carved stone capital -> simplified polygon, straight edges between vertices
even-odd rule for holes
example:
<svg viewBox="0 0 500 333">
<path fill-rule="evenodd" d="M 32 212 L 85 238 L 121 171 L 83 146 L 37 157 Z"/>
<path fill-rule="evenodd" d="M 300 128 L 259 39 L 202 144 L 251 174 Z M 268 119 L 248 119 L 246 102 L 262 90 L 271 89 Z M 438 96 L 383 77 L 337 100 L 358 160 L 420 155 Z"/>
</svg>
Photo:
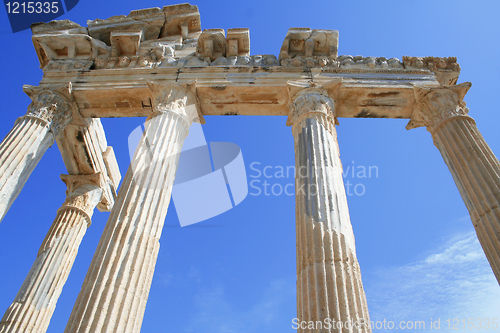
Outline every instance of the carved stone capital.
<svg viewBox="0 0 500 333">
<path fill-rule="evenodd" d="M 290 113 L 286 125 L 289 126 L 294 125 L 304 118 L 311 116 L 314 114 L 324 114 L 332 123 L 336 123 L 334 111 L 334 100 L 330 96 L 335 95 L 342 83 L 342 80 L 334 80 L 320 87 L 311 83 L 309 88 L 301 87 L 297 84 L 291 83 L 288 84 L 290 98 L 289 107 Z"/>
<path fill-rule="evenodd" d="M 65 182 L 68 188 L 66 192 L 67 198 L 60 209 L 76 209 L 85 214 L 88 226 L 90 226 L 93 212 L 98 203 L 100 202 L 102 194 L 102 184 L 103 180 L 100 173 L 96 173 L 89 175 L 61 175 L 61 179 Z"/>
<path fill-rule="evenodd" d="M 424 88 L 414 87 L 416 102 L 412 116 L 406 127 L 407 130 L 419 127 L 425 126 L 429 132 L 434 133 L 439 126 L 448 120 L 457 117 L 468 117 L 468 108 L 463 100 L 467 92 L 471 86 L 471 82 L 467 82 L 454 86 L 444 86 L 437 88 Z"/>
<path fill-rule="evenodd" d="M 58 89 L 50 89 L 31 86 L 27 85 L 23 86 L 24 92 L 32 99 L 32 103 L 28 106 L 28 110 L 26 116 L 39 119 L 45 122 L 55 137 L 72 121 L 73 115 L 73 104 L 71 100 L 71 84 Z"/>
<path fill-rule="evenodd" d="M 196 84 L 177 85 L 177 84 L 164 85 L 147 82 L 148 86 L 152 92 L 153 116 L 158 113 L 169 112 L 175 113 L 182 117 L 190 126 L 193 121 L 204 125 L 205 121 L 199 107 L 199 102 L 196 93 Z"/>
</svg>

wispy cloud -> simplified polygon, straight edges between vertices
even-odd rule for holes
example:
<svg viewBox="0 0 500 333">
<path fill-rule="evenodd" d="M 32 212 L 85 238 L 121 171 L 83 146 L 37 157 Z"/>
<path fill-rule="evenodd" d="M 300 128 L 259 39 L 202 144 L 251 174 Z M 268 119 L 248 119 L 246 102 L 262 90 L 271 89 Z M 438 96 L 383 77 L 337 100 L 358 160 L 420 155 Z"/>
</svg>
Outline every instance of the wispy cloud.
<svg viewBox="0 0 500 333">
<path fill-rule="evenodd" d="M 461 329 L 448 330 L 447 319 L 460 318 L 475 318 L 488 319 L 496 318 L 500 322 L 500 288 L 493 274 L 474 232 L 454 236 L 444 248 L 438 250 L 423 260 L 400 267 L 394 267 L 379 271 L 374 280 L 365 283 L 372 321 L 390 320 L 397 324 L 401 321 L 412 321 L 423 320 L 429 325 L 431 320 L 441 319 L 441 332 L 471 332 L 471 330 L 463 330 L 463 323 L 456 327 Z M 375 331 L 383 332 L 383 329 Z"/>
<path fill-rule="evenodd" d="M 217 286 L 208 291 L 202 292 L 196 297 L 195 304 L 195 310 L 188 326 L 186 327 L 185 332 L 224 333 L 233 333 L 275 332 L 282 331 L 291 324 L 292 314 L 286 314 L 286 309 L 288 305 L 295 302 L 295 278 L 287 280 L 285 279 L 276 280 L 271 283 L 262 295 L 261 299 L 254 305 L 249 308 L 244 309 L 233 304 L 229 301 L 223 286 Z M 289 316 L 290 320 L 284 322 L 282 318 L 288 318 Z"/>
</svg>

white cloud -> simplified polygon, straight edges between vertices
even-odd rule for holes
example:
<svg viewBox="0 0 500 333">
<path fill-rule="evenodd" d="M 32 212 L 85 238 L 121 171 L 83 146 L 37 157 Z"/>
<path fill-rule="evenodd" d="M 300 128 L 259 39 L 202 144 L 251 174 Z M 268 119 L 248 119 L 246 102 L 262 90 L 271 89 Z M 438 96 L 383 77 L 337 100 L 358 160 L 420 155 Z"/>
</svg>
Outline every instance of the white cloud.
<svg viewBox="0 0 500 333">
<path fill-rule="evenodd" d="M 393 267 L 377 273 L 377 277 L 371 281 L 365 281 L 365 289 L 367 293 L 371 319 L 373 321 L 393 321 L 398 325 L 400 321 L 426 321 L 426 332 L 430 329 L 430 320 L 441 319 L 441 332 L 473 332 L 477 330 L 463 329 L 464 324 L 460 321 L 458 327 L 461 329 L 448 330 L 448 318 L 453 326 L 453 318 L 480 318 L 482 323 L 487 318 L 496 318 L 500 322 L 500 288 L 493 274 L 475 234 L 469 233 L 453 237 L 444 248 L 422 260 L 402 267 Z M 373 331 L 384 332 L 383 329 Z"/>
<path fill-rule="evenodd" d="M 246 309 L 239 308 L 228 300 L 224 287 L 218 286 L 208 291 L 200 293 L 196 298 L 195 303 L 195 311 L 184 332 L 223 333 L 237 333 L 272 332 L 283 331 L 284 326 L 291 325 L 291 321 L 294 316 L 286 314 L 284 308 L 292 302 L 295 303 L 295 278 L 288 280 L 282 279 L 271 282 L 259 301 L 254 305 Z M 282 321 L 284 317 L 291 318 L 286 323 Z"/>
</svg>

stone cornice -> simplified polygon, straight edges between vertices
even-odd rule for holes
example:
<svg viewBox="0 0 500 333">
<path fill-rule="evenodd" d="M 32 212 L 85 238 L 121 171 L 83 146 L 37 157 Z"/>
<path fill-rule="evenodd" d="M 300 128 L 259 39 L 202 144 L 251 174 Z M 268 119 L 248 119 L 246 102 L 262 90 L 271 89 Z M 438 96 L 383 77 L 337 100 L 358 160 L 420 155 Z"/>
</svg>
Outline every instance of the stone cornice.
<svg viewBox="0 0 500 333">
<path fill-rule="evenodd" d="M 250 33 L 248 29 L 200 29 L 198 7 L 185 4 L 134 11 L 128 15 L 90 21 L 87 29 L 69 21 L 59 21 L 33 26 L 33 40 L 45 73 L 40 86 L 73 82 L 76 91 L 75 100 L 82 117 L 111 117 L 150 116 L 153 111 L 151 92 L 146 82 L 155 82 L 162 85 L 181 84 L 197 81 L 196 94 L 200 101 L 198 115 L 288 115 L 287 81 L 315 82 L 320 85 L 334 79 L 342 78 L 345 82 L 340 91 L 336 117 L 371 117 L 410 118 L 415 100 L 413 94 L 413 84 L 430 87 L 455 83 L 459 73 L 455 58 L 428 58 L 406 57 L 402 60 L 395 58 L 338 55 L 338 31 L 321 29 L 290 28 L 279 51 L 279 59 L 274 55 L 250 55 Z"/>
<path fill-rule="evenodd" d="M 444 123 L 451 119 L 458 117 L 465 117 L 469 118 L 467 105 L 463 100 L 467 92 L 471 86 L 471 82 L 466 82 L 461 84 L 453 86 L 444 86 L 437 88 L 425 88 L 415 87 L 415 93 L 416 103 L 414 111 L 406 129 L 411 129 L 424 126 L 433 134 Z"/>
<path fill-rule="evenodd" d="M 250 41 L 249 30 L 245 28 L 228 29 L 227 33 L 222 29 L 207 29 L 202 32 L 199 23 L 199 15 L 197 7 L 186 4 L 155 8 L 151 8 L 132 12 L 127 16 L 117 16 L 104 20 L 88 21 L 88 29 L 68 20 L 36 25 L 32 29 L 34 34 L 32 38 L 42 67 L 45 73 L 50 72 L 108 70 L 179 68 L 234 67 L 251 67 L 266 68 L 270 67 L 297 68 L 304 70 L 329 70 L 345 72 L 388 73 L 426 73 L 433 72 L 440 84 L 448 85 L 456 83 L 460 69 L 455 58 L 415 57 L 404 56 L 402 60 L 395 58 L 337 55 L 338 43 L 338 31 L 332 30 L 301 28 L 293 28 L 289 29 L 280 51 L 278 60 L 275 55 L 250 55 Z"/>
</svg>

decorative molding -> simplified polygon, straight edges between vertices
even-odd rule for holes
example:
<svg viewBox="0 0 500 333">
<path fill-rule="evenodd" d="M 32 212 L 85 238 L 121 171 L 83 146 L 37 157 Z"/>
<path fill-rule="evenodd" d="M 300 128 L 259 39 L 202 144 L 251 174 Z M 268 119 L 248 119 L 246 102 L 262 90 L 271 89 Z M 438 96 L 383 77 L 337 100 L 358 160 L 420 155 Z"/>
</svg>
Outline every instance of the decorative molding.
<svg viewBox="0 0 500 333">
<path fill-rule="evenodd" d="M 196 95 L 196 83 L 183 85 L 169 84 L 171 85 L 162 85 L 150 82 L 146 82 L 152 93 L 153 113 L 153 118 L 156 113 L 171 112 L 175 113 L 182 117 L 190 126 L 193 121 L 203 124 L 206 123 L 201 113 L 199 105 L 200 104 Z"/>
<path fill-rule="evenodd" d="M 71 71 L 89 71 L 94 64 L 94 62 L 90 60 L 76 60 L 70 59 L 72 60 L 50 60 L 46 66 L 43 69 L 44 72 L 51 71 L 60 71 L 64 72 Z"/>
<path fill-rule="evenodd" d="M 32 100 L 32 103 L 28 106 L 28 110 L 26 116 L 39 119 L 45 122 L 55 137 L 72 121 L 73 117 L 74 106 L 71 99 L 72 89 L 71 84 L 58 89 L 57 90 L 26 85 L 22 87 L 24 91 Z"/>
<path fill-rule="evenodd" d="M 291 59 L 284 59 L 280 61 L 281 66 L 286 67 L 304 67 L 309 68 L 320 67 L 324 67 L 339 68 L 339 62 L 333 59 L 331 59 L 325 56 L 317 56 L 315 57 L 298 57 Z"/>
<path fill-rule="evenodd" d="M 456 57 L 431 57 L 433 56 L 425 57 L 417 57 L 403 56 L 403 62 L 406 68 L 407 67 L 426 68 L 434 72 L 438 70 L 447 70 L 460 71 L 460 67 L 458 63 Z"/>
<path fill-rule="evenodd" d="M 442 85 L 455 85 L 458 79 L 461 69 L 456 57 L 416 57 L 404 56 L 403 61 L 405 68 L 410 69 L 428 69 L 436 75 L 438 82 Z"/>
<path fill-rule="evenodd" d="M 412 116 L 406 127 L 407 130 L 419 127 L 424 126 L 433 134 L 444 122 L 457 117 L 467 117 L 471 119 L 468 115 L 468 108 L 463 100 L 467 92 L 471 86 L 471 82 L 467 82 L 453 86 L 442 86 L 438 88 L 422 88 L 415 86 L 414 90 L 416 102 Z"/>
</svg>

